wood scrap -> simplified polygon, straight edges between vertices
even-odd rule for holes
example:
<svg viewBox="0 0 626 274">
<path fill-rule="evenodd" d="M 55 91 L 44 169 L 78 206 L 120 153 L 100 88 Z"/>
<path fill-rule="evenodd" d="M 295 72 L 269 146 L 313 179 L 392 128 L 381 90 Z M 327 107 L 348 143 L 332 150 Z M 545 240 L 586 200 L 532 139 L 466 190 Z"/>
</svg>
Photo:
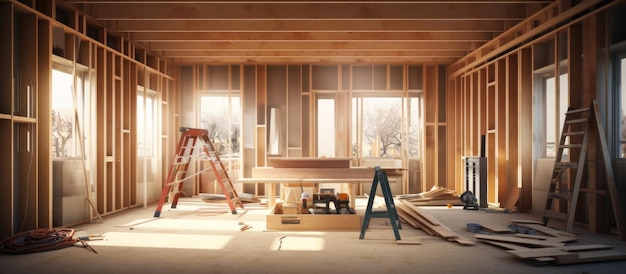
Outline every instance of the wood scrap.
<svg viewBox="0 0 626 274">
<path fill-rule="evenodd" d="M 502 236 L 492 235 L 476 234 L 474 237 L 480 240 L 488 240 L 519 244 L 528 246 L 541 247 L 560 247 L 566 245 L 563 243 L 553 241 L 549 241 L 533 239 L 517 238 L 519 237 Z"/>
<path fill-rule="evenodd" d="M 498 227 L 494 225 L 488 224 L 487 225 L 481 224 L 481 229 L 487 230 L 487 231 L 492 233 L 501 234 L 511 233 L 514 232 L 510 229 L 506 227 Z"/>
<path fill-rule="evenodd" d="M 414 205 L 419 206 L 447 206 L 448 204 L 455 205 L 459 206 L 464 204 L 460 201 L 459 195 L 455 191 L 449 190 L 446 188 L 433 186 L 429 191 L 416 194 L 398 196 L 397 199 L 400 200 L 407 201 Z"/>
<path fill-rule="evenodd" d="M 514 236 L 522 238 L 523 238 L 552 241 L 565 243 L 566 242 L 573 242 L 578 240 L 578 238 L 574 237 L 561 237 L 545 236 L 539 235 L 525 234 L 519 233 L 514 235 Z"/>
<path fill-rule="evenodd" d="M 425 232 L 431 235 L 436 236 L 453 241 L 457 242 L 464 245 L 472 245 L 476 243 L 469 239 L 464 238 L 440 222 L 433 216 L 417 208 L 411 204 L 412 203 L 402 202 L 396 202 L 396 207 L 398 212 L 408 218 L 412 218 Z M 426 217 L 422 215 L 423 213 Z"/>
<path fill-rule="evenodd" d="M 544 258 L 551 258 L 557 264 L 573 264 L 580 263 L 599 262 L 615 260 L 626 260 L 626 253 L 624 253 L 613 250 L 611 246 L 600 244 L 591 244 L 589 245 L 566 246 L 560 247 L 532 248 L 512 250 L 508 250 L 507 252 L 521 259 L 534 259 L 541 258 L 541 261 L 549 261 Z"/>
<path fill-rule="evenodd" d="M 572 255 L 566 256 L 559 256 L 555 258 L 558 265 L 573 264 L 587 263 L 602 262 L 622 260 L 626 260 L 626 253 L 621 252 L 614 250 L 598 250 L 594 251 L 588 251 L 572 253 Z"/>
<path fill-rule="evenodd" d="M 554 237 L 576 237 L 576 235 L 567 232 L 554 229 L 542 225 L 536 224 L 524 224 L 523 226 L 540 232 Z"/>
<path fill-rule="evenodd" d="M 469 239 L 462 237 L 458 237 L 453 239 L 453 241 L 455 241 L 460 244 L 465 245 L 471 246 L 476 244 L 475 242 Z"/>
<path fill-rule="evenodd" d="M 570 242 L 578 240 L 573 234 L 556 230 L 531 222 L 526 222 L 523 220 L 513 220 L 512 222 L 518 223 L 522 226 L 545 234 L 549 236 L 518 233 L 512 236 L 486 235 L 478 234 L 474 237 L 484 242 L 496 246 L 507 249 L 506 252 L 511 254 L 520 259 L 531 259 L 540 262 L 556 265 L 578 264 L 583 263 L 602 262 L 620 260 L 626 260 L 626 253 L 612 250 L 613 246 L 602 244 L 565 245 L 564 242 Z"/>
<path fill-rule="evenodd" d="M 399 201 L 408 207 L 409 208 L 416 212 L 431 224 L 437 226 L 442 224 L 435 218 L 435 217 L 424 211 L 418 208 L 409 202 L 407 201 Z"/>
<path fill-rule="evenodd" d="M 518 219 L 515 219 L 511 220 L 511 222 L 517 224 L 536 224 L 543 225 L 543 222 L 534 220 L 528 220 Z"/>
<path fill-rule="evenodd" d="M 396 243 L 400 245 L 421 245 L 422 243 L 420 238 L 413 238 L 415 239 L 411 239 L 407 240 L 408 239 L 397 240 Z"/>
</svg>

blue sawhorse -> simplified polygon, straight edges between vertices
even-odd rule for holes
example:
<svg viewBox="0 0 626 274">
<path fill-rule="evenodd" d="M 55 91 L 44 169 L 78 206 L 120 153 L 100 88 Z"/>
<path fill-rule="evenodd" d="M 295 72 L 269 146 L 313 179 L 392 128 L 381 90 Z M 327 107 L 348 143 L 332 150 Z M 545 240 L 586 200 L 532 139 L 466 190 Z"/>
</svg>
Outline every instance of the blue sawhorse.
<svg viewBox="0 0 626 274">
<path fill-rule="evenodd" d="M 396 209 L 386 173 L 379 166 L 375 166 L 375 175 L 373 180 L 372 187 L 363 221 L 359 239 L 364 239 L 365 232 L 369 225 L 370 218 L 389 218 L 396 240 L 401 240 L 399 232 L 401 225 Z M 385 211 L 372 211 L 373 204 L 376 193 L 377 185 L 380 184 L 385 201 L 387 210 Z"/>
</svg>

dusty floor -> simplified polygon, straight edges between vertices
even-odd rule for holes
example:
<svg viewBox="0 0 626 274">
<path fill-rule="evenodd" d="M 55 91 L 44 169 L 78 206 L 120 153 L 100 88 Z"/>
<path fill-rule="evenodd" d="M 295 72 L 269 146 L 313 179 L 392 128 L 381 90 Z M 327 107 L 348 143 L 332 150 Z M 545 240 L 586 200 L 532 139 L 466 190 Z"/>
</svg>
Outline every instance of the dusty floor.
<svg viewBox="0 0 626 274">
<path fill-rule="evenodd" d="M 106 240 L 89 241 L 97 254 L 84 248 L 74 247 L 53 251 L 21 255 L 0 255 L 0 273 L 239 273 L 486 273 L 625 273 L 626 261 L 557 266 L 541 264 L 519 260 L 499 248 L 477 241 L 475 246 L 465 246 L 426 234 L 405 224 L 400 232 L 402 240 L 421 239 L 422 245 L 396 245 L 392 228 L 385 224 L 386 219 L 373 219 L 363 239 L 359 239 L 360 231 L 305 232 L 275 231 L 265 231 L 267 208 L 256 204 L 248 204 L 235 215 L 226 212 L 227 207 L 222 204 L 207 204 L 198 199 L 188 198 L 180 201 L 177 209 L 164 209 L 159 219 L 152 218 L 156 206 L 132 209 L 122 213 L 105 217 L 104 223 L 96 222 L 75 227 L 76 235 L 103 234 Z M 466 231 L 466 223 L 483 223 L 498 224 L 504 227 L 513 219 L 528 219 L 539 220 L 539 217 L 527 214 L 464 210 L 460 207 L 423 207 L 430 213 L 462 236 L 473 239 L 474 234 Z M 619 241 L 616 236 L 590 234 L 583 228 L 576 227 L 575 232 L 579 237 L 578 244 L 597 243 L 613 245 L 615 249 L 626 252 L 626 242 Z M 361 215 L 364 211 L 366 200 L 361 198 L 357 203 L 357 210 Z M 250 230 L 240 231 L 241 223 L 252 226 Z"/>
</svg>

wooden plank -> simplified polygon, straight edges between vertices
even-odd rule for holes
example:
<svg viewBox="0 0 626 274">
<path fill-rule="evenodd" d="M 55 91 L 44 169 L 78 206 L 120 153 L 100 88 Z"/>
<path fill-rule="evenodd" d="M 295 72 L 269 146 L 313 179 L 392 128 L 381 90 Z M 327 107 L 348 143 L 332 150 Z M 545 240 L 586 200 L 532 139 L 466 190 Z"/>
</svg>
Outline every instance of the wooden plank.
<svg viewBox="0 0 626 274">
<path fill-rule="evenodd" d="M 423 224 L 428 222 L 424 221 L 426 220 L 422 221 L 420 216 L 416 213 L 412 211 L 403 204 L 401 203 L 396 204 L 397 212 L 402 212 L 406 215 L 407 215 L 415 221 L 420 228 L 421 228 L 427 233 L 432 236 L 439 236 L 430 226 L 426 225 Z"/>
<path fill-rule="evenodd" d="M 575 237 L 557 237 L 549 236 L 535 235 L 518 233 L 513 236 L 517 237 L 531 239 L 542 240 L 560 242 L 571 242 L 576 241 L 579 239 Z"/>
<path fill-rule="evenodd" d="M 578 256 L 556 256 L 556 264 L 560 265 L 571 264 L 585 263 L 600 262 L 613 261 L 622 260 L 626 260 L 626 253 L 621 252 L 614 250 L 599 250 L 595 251 L 591 251 L 575 253 L 570 253 Z"/>
<path fill-rule="evenodd" d="M 543 225 L 543 222 L 534 220 L 528 220 L 518 219 L 514 219 L 510 221 L 513 223 L 520 224 L 534 224 Z"/>
<path fill-rule="evenodd" d="M 451 240 L 455 241 L 463 245 L 467 245 L 469 246 L 477 244 L 473 241 L 469 239 L 462 237 L 458 237 Z"/>
<path fill-rule="evenodd" d="M 267 161 L 269 166 L 275 168 L 350 168 L 352 158 L 325 158 L 303 157 L 268 157 Z"/>
<path fill-rule="evenodd" d="M 400 245 L 421 245 L 422 243 L 420 238 L 415 238 L 417 239 L 411 239 L 409 240 L 405 239 L 401 240 L 397 240 L 396 243 Z"/>
<path fill-rule="evenodd" d="M 409 216 L 408 214 L 401 210 L 397 210 L 397 213 L 401 221 L 403 221 L 409 224 L 413 227 L 417 229 L 421 229 L 422 228 L 420 224 L 419 226 L 419 223 Z M 427 233 L 429 233 L 430 234 L 428 230 Z M 433 235 L 432 233 L 431 235 Z"/>
<path fill-rule="evenodd" d="M 572 253 L 563 251 L 556 247 L 549 247 L 547 248 L 535 248 L 520 250 L 511 250 L 505 251 L 519 258 L 524 259 L 543 257 L 549 257 L 569 255 Z"/>
<path fill-rule="evenodd" d="M 287 178 L 310 179 L 335 179 L 339 180 L 344 179 L 354 179 L 373 180 L 374 176 L 374 168 L 282 168 L 260 167 L 252 168 L 252 177 L 257 178 Z"/>
<path fill-rule="evenodd" d="M 588 244 L 586 245 L 581 245 L 565 246 L 560 248 L 561 250 L 570 252 L 583 251 L 603 250 L 607 249 L 611 249 L 614 247 L 613 246 L 602 244 Z"/>
<path fill-rule="evenodd" d="M 522 244 L 527 245 L 541 247 L 560 247 L 566 244 L 550 241 L 538 240 L 530 239 L 526 239 L 514 237 L 502 236 L 493 235 L 475 234 L 475 238 L 482 240 L 489 240 L 505 242 L 510 243 Z"/>
<path fill-rule="evenodd" d="M 508 228 L 504 227 L 499 227 L 495 225 L 491 224 L 481 224 L 481 228 L 489 231 L 493 233 L 502 234 L 508 233 L 512 233 L 513 231 Z"/>
<path fill-rule="evenodd" d="M 409 202 L 407 201 L 399 201 L 402 203 L 412 210 L 416 212 L 430 223 L 436 226 L 441 225 L 441 224 L 435 217 L 424 211 L 418 208 Z"/>
<path fill-rule="evenodd" d="M 458 199 L 452 199 L 450 200 L 442 200 L 422 201 L 411 201 L 411 205 L 412 204 L 416 206 L 446 206 L 450 204 L 454 206 L 460 206 L 465 205 Z"/>
<path fill-rule="evenodd" d="M 567 232 L 554 229 L 542 225 L 532 224 L 524 224 L 523 226 L 527 227 L 545 234 L 556 237 L 576 237 L 576 235 Z"/>
<path fill-rule="evenodd" d="M 421 225 L 424 230 L 428 229 L 433 231 L 438 236 L 446 239 L 455 238 L 461 237 L 456 233 L 446 226 L 440 223 L 440 225 L 434 225 L 431 223 L 417 212 L 408 207 L 403 203 L 398 203 L 395 207 L 400 208 L 418 221 Z"/>
<path fill-rule="evenodd" d="M 487 240 L 482 240 L 483 242 L 500 247 L 511 250 L 523 250 L 530 249 L 530 248 L 512 243 L 503 242 L 499 241 Z"/>
</svg>

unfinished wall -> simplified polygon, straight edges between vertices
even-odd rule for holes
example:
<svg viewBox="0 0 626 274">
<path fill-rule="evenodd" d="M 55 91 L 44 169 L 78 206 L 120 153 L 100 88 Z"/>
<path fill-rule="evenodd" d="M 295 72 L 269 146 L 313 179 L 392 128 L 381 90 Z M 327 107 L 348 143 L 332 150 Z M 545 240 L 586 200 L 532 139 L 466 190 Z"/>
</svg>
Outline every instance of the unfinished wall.
<svg viewBox="0 0 626 274">
<path fill-rule="evenodd" d="M 456 89 L 448 95 L 461 102 L 459 107 L 448 110 L 454 118 L 459 138 L 450 141 L 448 147 L 457 148 L 448 165 L 455 166 L 455 178 L 460 181 L 463 177 L 458 163 L 462 156 L 478 155 L 480 136 L 486 135 L 485 147 L 488 165 L 488 195 L 489 203 L 503 207 L 543 213 L 543 208 L 534 208 L 545 204 L 548 179 L 545 174 L 550 167 L 544 166 L 555 161 L 544 159 L 541 150 L 545 144 L 544 136 L 538 130 L 544 123 L 544 114 L 536 111 L 543 100 L 534 93 L 538 86 L 535 76 L 543 67 L 552 67 L 555 75 L 568 74 L 567 92 L 570 108 L 588 107 L 593 100 L 598 101 L 604 122 L 613 112 L 609 102 L 615 91 L 608 84 L 608 72 L 610 61 L 608 52 L 610 27 L 608 20 L 609 8 L 613 3 L 600 3 L 596 1 L 585 1 L 573 6 L 563 1 L 557 1 L 470 54 L 451 66 L 449 82 Z M 609 232 L 611 216 L 605 182 L 601 163 L 589 163 L 576 217 L 577 222 L 588 224 L 592 231 Z M 589 159 L 599 159 L 601 151 L 597 148 L 598 138 L 590 140 Z M 600 133 L 610 139 L 609 131 Z M 625 180 L 616 177 L 616 182 Z"/>
<path fill-rule="evenodd" d="M 335 157 L 354 157 L 353 166 L 369 166 L 373 163 L 403 169 L 402 175 L 394 180 L 393 193 L 416 193 L 428 190 L 434 186 L 456 188 L 448 178 L 446 138 L 448 137 L 446 119 L 447 86 L 445 65 L 433 65 L 362 64 L 356 65 L 345 64 L 259 65 L 219 65 L 197 64 L 180 67 L 181 83 L 181 106 L 188 112 L 181 120 L 181 124 L 198 126 L 196 101 L 199 94 L 207 94 L 219 90 L 210 87 L 212 81 L 226 81 L 224 77 L 218 77 L 218 73 L 207 68 L 218 66 L 229 67 L 240 72 L 239 84 L 241 90 L 230 87 L 225 89 L 240 94 L 243 113 L 241 144 L 242 170 L 232 176 L 251 177 L 252 168 L 266 165 L 267 157 L 317 157 L 317 112 L 316 100 L 321 97 L 335 99 L 335 135 L 326 137 L 335 139 Z M 386 94 L 405 100 L 417 97 L 422 98 L 422 105 L 412 109 L 405 105 L 405 124 L 399 126 L 398 130 L 407 130 L 408 122 L 409 113 L 428 113 L 424 118 L 424 129 L 419 137 L 424 141 L 420 149 L 422 161 L 405 153 L 403 157 L 384 159 L 366 159 L 353 147 L 363 140 L 353 142 L 353 99 L 370 93 L 382 96 Z M 263 196 L 267 195 L 265 184 L 248 184 L 240 186 L 243 191 Z M 276 150 L 271 151 L 272 127 L 273 122 L 278 123 Z M 272 110 L 280 112 L 281 119 L 272 121 Z M 189 193 L 198 193 L 199 189 L 188 188 Z M 188 80 L 194 81 L 192 85 L 182 83 Z M 367 190 L 368 184 L 362 188 Z"/>
<path fill-rule="evenodd" d="M 170 135 L 177 119 L 176 95 L 170 69 L 164 61 L 144 50 L 68 6 L 49 1 L 30 0 L 26 1 L 5 1 L 0 4 L 0 50 L 0 80 L 3 92 L 0 96 L 0 146 L 3 178 L 0 182 L 0 199 L 2 203 L 0 222 L 0 239 L 19 232 L 37 228 L 49 228 L 90 221 L 99 216 L 121 211 L 141 204 L 137 162 L 137 134 L 139 126 L 136 121 L 137 87 L 142 86 L 158 93 L 160 115 L 165 117 L 159 131 L 157 157 L 166 159 L 169 153 L 160 154 L 160 142 L 170 147 Z M 53 68 L 60 65 L 69 69 L 75 91 L 78 82 L 92 100 L 86 106 L 95 117 L 89 128 L 80 128 L 87 121 L 76 122 L 75 136 L 84 135 L 90 147 L 75 145 L 81 149 L 74 158 L 53 157 L 54 144 L 52 140 L 54 120 L 52 113 Z M 88 161 L 81 161 L 82 155 L 89 155 Z M 160 190 L 160 180 L 155 182 Z M 146 197 L 153 200 L 159 197 Z"/>
</svg>

